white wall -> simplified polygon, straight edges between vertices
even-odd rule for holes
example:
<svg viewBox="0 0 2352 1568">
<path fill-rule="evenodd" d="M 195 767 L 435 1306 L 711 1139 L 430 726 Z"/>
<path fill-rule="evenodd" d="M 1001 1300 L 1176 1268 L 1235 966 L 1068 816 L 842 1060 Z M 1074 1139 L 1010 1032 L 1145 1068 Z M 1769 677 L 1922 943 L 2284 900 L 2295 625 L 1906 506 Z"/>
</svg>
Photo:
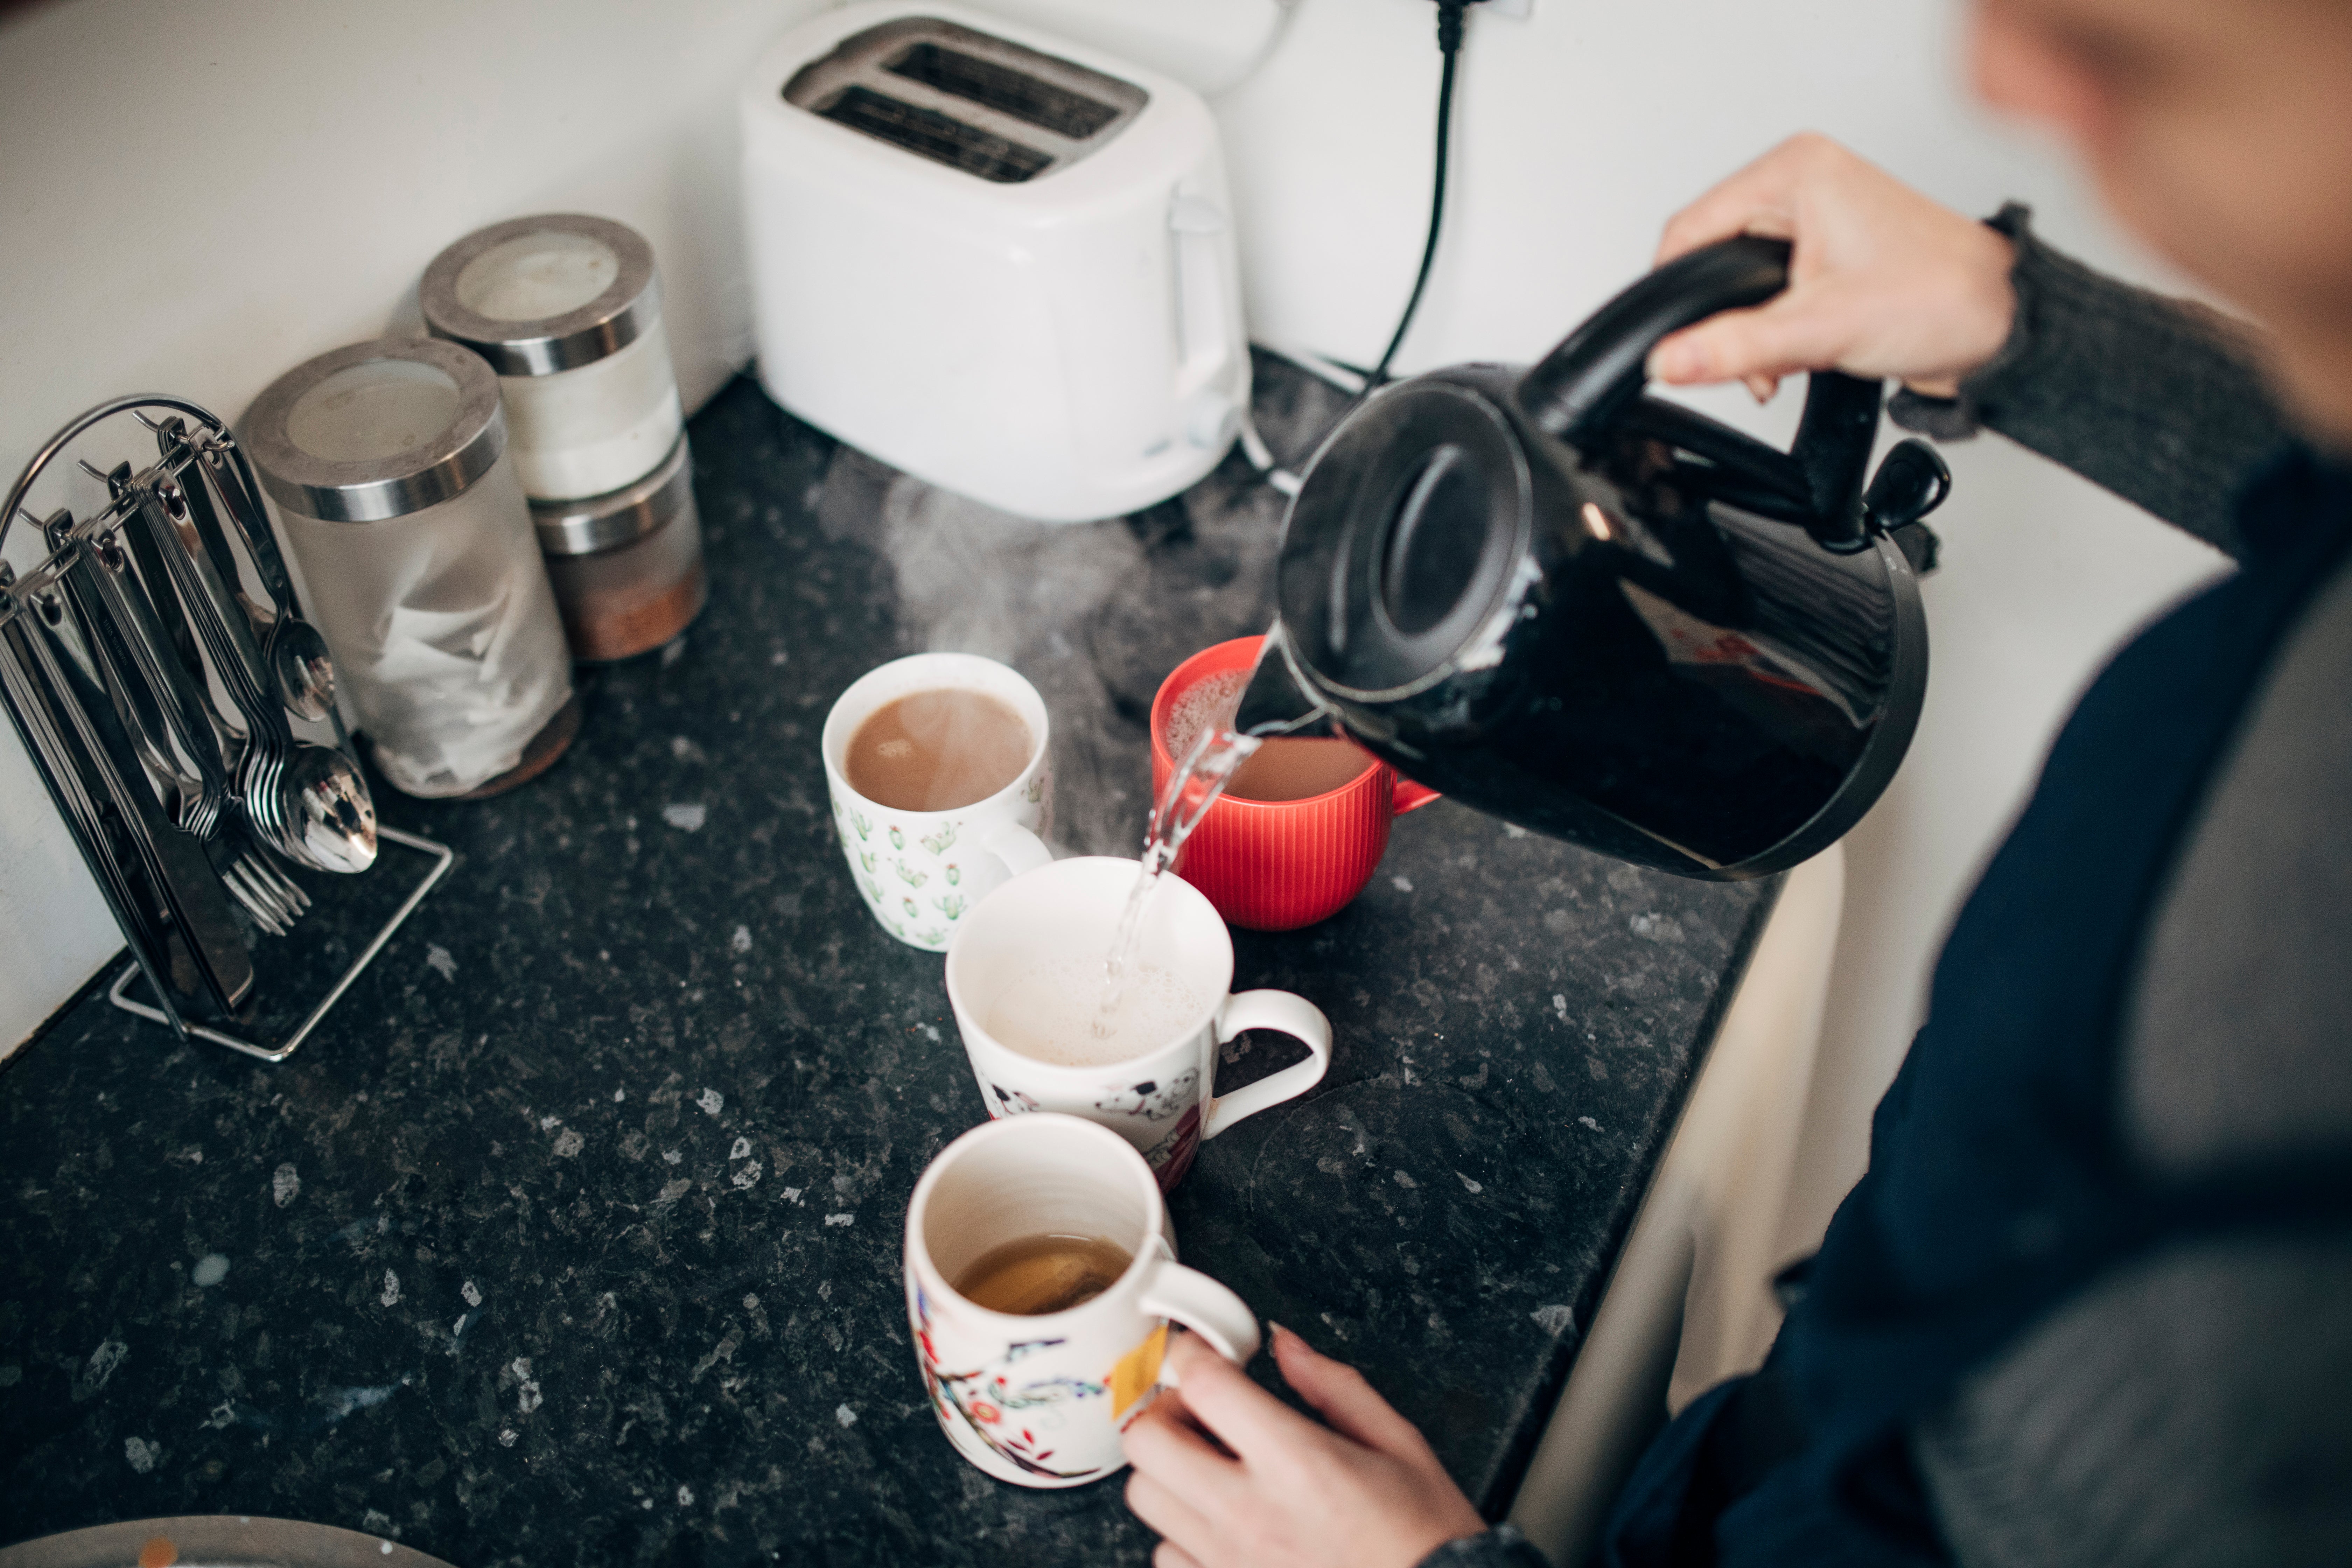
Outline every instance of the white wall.
<svg viewBox="0 0 2352 1568">
<path fill-rule="evenodd" d="M 2011 195 L 2035 203 L 2043 234 L 2096 264 L 2160 283 L 2164 272 L 2112 230 L 2060 159 L 1971 108 L 1961 78 L 1955 5 L 1860 0 L 1536 0 L 1527 22 L 1472 10 L 1460 80 L 1447 234 L 1420 318 L 1398 361 L 1407 371 L 1469 358 L 1529 360 L 1647 265 L 1664 218 L 1715 180 L 1799 129 L 1826 131 L 1961 210 L 1987 214 Z M 2051 735 L 2104 654 L 2149 613 L 2220 563 L 2214 553 L 1995 437 L 1948 449 L 1958 483 L 1939 517 L 1947 565 L 1927 586 L 1934 651 L 1928 705 L 1906 768 L 1850 841 L 1845 925 L 1784 1248 L 1808 1247 L 1864 1163 L 1867 1118 L 1919 1019 L 1927 971 L 1950 917 L 2029 785 Z M 1430 0 L 1303 0 L 1271 59 L 1219 103 L 1236 197 L 1254 337 L 1370 363 L 1385 343 L 1417 266 L 1426 211 L 1437 59 Z M 1698 399 L 1712 412 L 1782 438 L 1794 423 L 1793 396 L 1760 412 L 1738 395 Z"/>
<path fill-rule="evenodd" d="M 420 331 L 415 279 L 438 248 L 478 226 L 535 210 L 586 209 L 630 222 L 651 238 L 665 273 L 667 330 L 688 406 L 708 396 L 750 353 L 734 191 L 734 91 L 751 56 L 826 0 L 407 0 L 391 5 L 330 0 L 54 0 L 0 19 L 0 483 L 65 418 L 104 397 L 134 389 L 180 392 L 233 419 L 271 378 L 315 353 L 389 331 Z M 0 727 L 0 1055 L 14 1047 L 121 942 L 11 730 Z M 21 568 L 29 542 L 7 547 Z"/>
</svg>

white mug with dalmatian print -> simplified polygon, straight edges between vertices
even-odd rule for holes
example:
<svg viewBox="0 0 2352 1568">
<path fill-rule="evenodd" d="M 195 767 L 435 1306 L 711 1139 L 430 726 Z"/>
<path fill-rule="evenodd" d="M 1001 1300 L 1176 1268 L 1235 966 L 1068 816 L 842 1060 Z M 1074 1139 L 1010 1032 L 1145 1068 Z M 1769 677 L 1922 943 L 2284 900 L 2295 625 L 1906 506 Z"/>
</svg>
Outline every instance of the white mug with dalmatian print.
<svg viewBox="0 0 2352 1568">
<path fill-rule="evenodd" d="M 1322 1079 L 1330 1063 L 1332 1037 L 1328 1017 L 1304 998 L 1277 989 L 1231 994 L 1235 957 L 1226 925 L 1204 896 L 1176 876 L 1164 877 L 1146 905 L 1139 950 L 1142 962 L 1171 973 L 1197 999 L 1197 1008 L 1148 1051 L 1115 1065 L 1077 1067 L 1046 1062 L 1017 1051 L 991 1033 L 985 1024 L 1007 986 L 1057 959 L 1101 952 L 1141 870 L 1139 860 L 1083 857 L 1061 861 L 1008 880 L 961 921 L 949 946 L 945 980 L 956 1021 L 989 1112 L 994 1118 L 1040 1110 L 1074 1114 L 1116 1130 L 1144 1154 L 1166 1191 L 1188 1171 L 1199 1145 L 1251 1115 L 1300 1095 Z M 1225 1096 L 1213 1093 L 1219 1046 L 1252 1027 L 1291 1034 L 1307 1046 L 1308 1058 Z"/>
<path fill-rule="evenodd" d="M 1043 838 L 1050 830 L 1052 801 L 1047 709 L 1035 689 L 1008 666 L 975 655 L 933 653 L 903 658 L 879 667 L 854 682 L 835 703 L 823 728 L 821 745 L 835 827 L 855 883 L 878 922 L 901 942 L 935 952 L 945 952 L 953 931 L 984 896 L 1013 876 L 1051 862 Z M 1033 750 L 1022 771 L 996 794 L 971 806 L 942 812 L 906 812 L 877 804 L 857 793 L 847 782 L 843 761 L 860 724 L 889 703 L 914 693 L 950 689 L 976 691 L 1002 700 L 1018 713 L 1033 736 Z"/>
</svg>

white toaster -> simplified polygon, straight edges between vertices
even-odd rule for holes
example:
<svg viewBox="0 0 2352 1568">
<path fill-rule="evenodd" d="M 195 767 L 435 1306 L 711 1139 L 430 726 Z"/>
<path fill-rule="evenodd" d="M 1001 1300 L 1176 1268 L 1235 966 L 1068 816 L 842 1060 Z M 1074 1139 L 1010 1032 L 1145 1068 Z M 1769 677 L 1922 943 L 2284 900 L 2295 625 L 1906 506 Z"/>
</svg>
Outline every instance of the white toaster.
<svg viewBox="0 0 2352 1568">
<path fill-rule="evenodd" d="M 1200 96 L 1173 79 L 958 5 L 883 0 L 824 13 L 784 37 L 761 58 L 741 97 L 744 209 L 760 378 L 771 395 L 797 416 L 900 469 L 1008 512 L 1055 522 L 1129 513 L 1175 494 L 1213 468 L 1234 438 L 1250 388 L 1235 247 L 1217 128 Z"/>
</svg>

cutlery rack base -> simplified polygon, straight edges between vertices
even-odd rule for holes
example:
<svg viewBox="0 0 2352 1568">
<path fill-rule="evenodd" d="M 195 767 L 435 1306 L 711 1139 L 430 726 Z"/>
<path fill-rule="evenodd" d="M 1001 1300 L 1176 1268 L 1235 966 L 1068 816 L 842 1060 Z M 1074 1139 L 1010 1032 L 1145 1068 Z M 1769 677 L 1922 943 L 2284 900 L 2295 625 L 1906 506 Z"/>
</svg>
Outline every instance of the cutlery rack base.
<svg viewBox="0 0 2352 1568">
<path fill-rule="evenodd" d="M 430 860 L 420 879 L 331 987 L 283 1037 L 274 1044 L 200 1022 L 181 1018 L 128 994 L 130 986 L 143 976 L 143 967 L 136 960 L 127 964 L 108 988 L 110 1004 L 142 1019 L 172 1026 L 184 1037 L 198 1038 L 273 1064 L 287 1059 L 305 1042 L 328 1012 L 370 964 L 425 896 L 441 880 L 455 860 L 454 851 L 439 842 L 378 823 L 379 840 L 423 854 Z"/>
</svg>

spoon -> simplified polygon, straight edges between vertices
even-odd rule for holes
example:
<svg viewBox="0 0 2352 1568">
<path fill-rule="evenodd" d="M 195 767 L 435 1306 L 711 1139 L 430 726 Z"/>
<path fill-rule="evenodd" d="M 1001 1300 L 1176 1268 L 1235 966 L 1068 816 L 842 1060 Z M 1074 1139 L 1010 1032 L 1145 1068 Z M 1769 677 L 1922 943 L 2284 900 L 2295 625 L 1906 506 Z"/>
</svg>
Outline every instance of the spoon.
<svg viewBox="0 0 2352 1568">
<path fill-rule="evenodd" d="M 298 613 L 289 573 L 257 500 L 242 482 L 221 446 L 206 446 L 198 452 L 205 472 L 225 502 L 223 510 L 250 554 L 273 602 L 275 615 L 266 653 L 281 701 L 296 716 L 310 721 L 325 721 L 335 706 L 335 676 L 331 651 L 321 633 Z M 191 489 L 191 502 L 200 502 L 199 486 Z"/>
<path fill-rule="evenodd" d="M 291 613 L 291 589 L 251 489 L 237 478 L 229 459 L 240 458 L 233 446 L 219 438 L 197 448 L 207 478 L 215 481 L 278 611 L 266 668 L 261 652 L 216 613 L 221 594 L 205 601 L 215 609 L 213 630 L 231 651 L 220 663 L 233 700 L 247 710 L 254 742 L 239 799 L 248 817 L 267 840 L 300 863 L 328 872 L 356 873 L 372 867 L 377 852 L 376 821 L 370 791 L 356 764 L 341 750 L 296 740 L 287 726 L 286 712 L 301 712 L 289 692 L 312 700 L 316 717 L 332 715 L 333 679 L 325 645 L 315 630 Z M 167 479 L 154 489 L 158 512 L 149 514 L 159 533 L 184 521 L 206 546 L 220 530 L 203 481 L 184 486 Z M 185 438 L 179 428 L 166 425 L 158 437 L 167 443 Z M 170 559 L 192 571 L 200 559 L 182 552 Z M 258 687 L 264 679 L 279 689 L 277 706 Z M 246 679 L 229 679 L 230 666 Z M 289 680 L 287 661 L 298 667 Z"/>
<path fill-rule="evenodd" d="M 157 427 L 159 441 L 168 455 L 179 444 L 190 446 L 208 483 L 190 482 L 166 494 L 166 504 L 176 519 L 184 514 L 216 562 L 228 563 L 223 581 L 234 584 L 234 563 L 220 521 L 224 515 L 245 546 L 272 605 L 266 612 L 236 595 L 245 609 L 279 699 L 289 710 L 305 721 L 324 721 L 334 707 L 335 687 L 331 655 L 321 634 L 298 614 L 289 572 L 257 500 L 239 477 L 226 437 L 189 437 L 183 421 L 173 419 Z M 215 510 L 212 493 L 223 503 Z"/>
<path fill-rule="evenodd" d="M 344 754 L 334 748 L 297 741 L 277 763 L 257 801 L 274 829 L 272 837 L 289 855 L 323 871 L 360 873 L 371 868 L 378 852 L 377 824 L 371 795 L 363 776 Z"/>
<path fill-rule="evenodd" d="M 316 627 L 289 612 L 280 619 L 269 639 L 267 654 L 280 699 L 289 710 L 308 721 L 324 721 L 333 709 L 335 699 L 335 674 L 329 647 Z"/>
</svg>

